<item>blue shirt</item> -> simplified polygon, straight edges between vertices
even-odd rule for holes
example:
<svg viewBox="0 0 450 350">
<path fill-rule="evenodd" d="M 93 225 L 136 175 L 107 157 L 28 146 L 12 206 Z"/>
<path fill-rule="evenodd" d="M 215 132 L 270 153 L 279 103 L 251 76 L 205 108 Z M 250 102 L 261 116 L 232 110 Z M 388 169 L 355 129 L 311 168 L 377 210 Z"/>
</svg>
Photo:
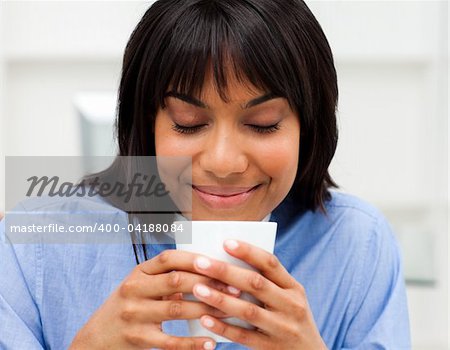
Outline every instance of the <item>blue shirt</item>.
<svg viewBox="0 0 450 350">
<path fill-rule="evenodd" d="M 272 213 L 270 220 L 278 222 L 275 253 L 287 270 L 304 286 L 315 321 L 322 337 L 329 349 L 410 349 L 409 323 L 404 282 L 398 245 L 386 220 L 376 209 L 356 197 L 332 191 L 332 199 L 326 203 L 327 215 L 317 211 L 297 212 L 294 201 L 288 198 Z M 0 349 L 67 349 L 77 332 L 136 265 L 132 244 L 8 244 L 5 239 L 5 225 L 4 220 L 0 226 Z M 62 209 L 81 213 L 93 204 L 87 200 L 79 199 L 45 201 L 41 198 L 24 202 L 23 209 L 27 211 Z M 187 321 L 170 321 L 162 324 L 167 334 L 188 335 Z M 147 246 L 151 257 L 168 248 L 173 249 L 171 245 L 152 244 Z M 117 209 L 112 220 L 120 225 L 128 223 L 127 215 Z M 217 349 L 245 349 L 234 343 L 220 343 Z M 94 205 L 109 207 L 106 203 L 98 202 Z"/>
</svg>

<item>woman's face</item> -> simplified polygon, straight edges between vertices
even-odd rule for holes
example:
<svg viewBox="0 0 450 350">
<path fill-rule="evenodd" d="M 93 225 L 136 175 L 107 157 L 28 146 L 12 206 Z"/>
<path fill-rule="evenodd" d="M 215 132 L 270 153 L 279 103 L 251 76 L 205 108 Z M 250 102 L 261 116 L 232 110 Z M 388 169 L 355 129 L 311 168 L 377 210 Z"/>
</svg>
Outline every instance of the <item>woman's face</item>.
<svg viewBox="0 0 450 350">
<path fill-rule="evenodd" d="M 228 89 L 229 103 L 223 102 L 215 89 L 210 74 L 205 81 L 202 96 L 198 97 L 173 94 L 166 98 L 166 107 L 158 111 L 155 123 L 155 143 L 157 156 L 187 156 L 192 158 L 192 165 L 182 161 L 173 163 L 165 170 L 160 168 L 160 175 L 176 204 L 180 208 L 192 199 L 192 213 L 184 212 L 185 216 L 193 220 L 261 220 L 277 206 L 285 198 L 293 184 L 297 171 L 299 151 L 300 131 L 299 118 L 290 108 L 286 99 L 273 97 L 262 91 L 251 91 L 245 86 L 232 79 L 229 80 Z"/>
</svg>

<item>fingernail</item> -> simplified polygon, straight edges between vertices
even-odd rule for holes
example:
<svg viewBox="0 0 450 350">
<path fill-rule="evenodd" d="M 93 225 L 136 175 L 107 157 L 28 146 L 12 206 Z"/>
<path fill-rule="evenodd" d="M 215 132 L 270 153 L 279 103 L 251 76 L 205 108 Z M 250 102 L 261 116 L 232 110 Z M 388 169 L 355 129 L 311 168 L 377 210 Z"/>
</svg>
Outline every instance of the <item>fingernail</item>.
<svg viewBox="0 0 450 350">
<path fill-rule="evenodd" d="M 203 325 L 208 328 L 212 328 L 214 325 L 214 321 L 212 319 L 205 317 L 206 318 L 202 318 L 201 321 L 202 325 Z"/>
<path fill-rule="evenodd" d="M 201 296 L 204 297 L 209 297 L 211 294 L 211 292 L 209 288 L 203 285 L 197 285 L 195 288 L 196 293 Z"/>
<path fill-rule="evenodd" d="M 201 269 L 208 269 L 211 265 L 211 264 L 210 260 L 205 257 L 197 257 L 195 261 L 196 266 Z"/>
<path fill-rule="evenodd" d="M 235 240 L 229 240 L 231 239 L 224 241 L 225 246 L 230 250 L 235 250 L 239 245 L 237 241 Z"/>
<path fill-rule="evenodd" d="M 241 291 L 238 289 L 232 286 L 227 286 L 227 290 L 232 294 L 239 294 Z"/>
<path fill-rule="evenodd" d="M 215 347 L 213 342 L 208 341 L 203 344 L 203 349 L 208 350 L 213 350 Z"/>
</svg>

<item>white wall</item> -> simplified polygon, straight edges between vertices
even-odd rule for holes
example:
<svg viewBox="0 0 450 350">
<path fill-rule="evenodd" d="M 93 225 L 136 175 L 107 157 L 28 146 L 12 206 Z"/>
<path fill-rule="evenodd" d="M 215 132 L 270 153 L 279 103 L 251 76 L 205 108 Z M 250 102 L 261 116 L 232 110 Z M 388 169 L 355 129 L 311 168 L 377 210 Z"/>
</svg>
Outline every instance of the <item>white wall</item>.
<svg viewBox="0 0 450 350">
<path fill-rule="evenodd" d="M 3 24 L 6 33 L 5 44 L 5 53 L 8 59 L 13 61 L 28 60 L 40 60 L 69 59 L 78 61 L 87 59 L 102 60 L 120 59 L 123 54 L 123 50 L 131 32 L 151 2 L 127 1 L 29 1 L 25 2 L 17 1 L 7 1 L 3 5 L 8 15 L 4 18 Z"/>
<path fill-rule="evenodd" d="M 0 211 L 1 213 L 5 207 L 4 203 L 5 199 L 4 192 L 4 174 L 5 170 L 4 165 L 5 145 L 4 118 L 5 114 L 3 108 L 5 78 L 4 77 L 4 47 L 5 47 L 4 43 L 3 30 L 4 26 L 1 24 L 4 23 L 4 12 L 3 3 L 0 2 Z"/>
<path fill-rule="evenodd" d="M 112 91 L 117 89 L 121 66 L 121 60 L 126 43 L 134 27 L 148 6 L 149 2 L 52 2 L 38 1 L 34 2 L 0 1 L 0 89 L 4 86 L 4 91 L 0 90 L 0 155 L 3 159 L 0 163 L 0 212 L 4 210 L 4 155 L 81 155 L 78 120 L 72 103 L 75 93 L 88 90 Z"/>
<path fill-rule="evenodd" d="M 4 124 L 6 130 L 13 130 L 16 132 L 6 134 L 6 150 L 7 155 L 81 155 L 81 138 L 78 117 L 73 106 L 73 100 L 76 93 L 80 91 L 90 90 L 97 91 L 117 89 L 120 70 L 120 63 L 113 60 L 100 62 L 90 61 L 79 62 L 61 61 L 56 60 L 33 62 L 28 61 L 16 62 L 9 62 L 7 66 L 6 79 L 8 87 L 4 97 L 8 102 L 5 106 L 5 116 L 15 116 L 5 118 Z"/>
<path fill-rule="evenodd" d="M 446 2 L 409 1 L 307 1 L 328 37 L 335 55 L 338 72 L 340 93 L 339 118 L 341 135 L 336 157 L 332 165 L 332 173 L 343 189 L 359 195 L 380 207 L 392 222 L 407 250 L 404 254 L 410 268 L 408 273 L 431 275 L 437 282 L 431 286 L 408 286 L 408 292 L 414 349 L 447 349 L 448 319 L 448 233 L 448 167 L 447 137 L 448 133 L 448 89 L 444 66 L 448 67 L 448 51 L 442 52 L 448 40 L 446 27 L 448 10 Z M 127 38 L 150 2 L 0 2 L 0 80 L 6 88 L 0 91 L 0 155 L 75 155 L 81 153 L 78 123 L 72 102 L 75 93 L 80 91 L 117 89 L 121 59 Z M 422 271 L 410 263 L 426 250 L 420 245 L 430 244 L 431 253 L 420 260 Z M 0 211 L 3 206 L 3 161 L 0 165 Z"/>
</svg>

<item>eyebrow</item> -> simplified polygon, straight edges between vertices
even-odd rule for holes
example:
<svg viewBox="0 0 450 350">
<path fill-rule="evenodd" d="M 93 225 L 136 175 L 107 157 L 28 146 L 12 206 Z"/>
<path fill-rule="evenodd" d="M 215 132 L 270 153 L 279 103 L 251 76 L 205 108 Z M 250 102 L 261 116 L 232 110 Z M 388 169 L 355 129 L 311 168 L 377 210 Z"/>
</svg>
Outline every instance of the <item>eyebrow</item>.
<svg viewBox="0 0 450 350">
<path fill-rule="evenodd" d="M 174 91 L 168 91 L 163 97 L 173 97 L 181 100 L 185 102 L 193 105 L 197 107 L 209 109 L 208 105 L 200 100 L 191 96 Z M 241 107 L 243 109 L 247 109 L 279 97 L 281 97 L 273 93 L 268 93 L 258 97 L 244 103 Z"/>
</svg>

